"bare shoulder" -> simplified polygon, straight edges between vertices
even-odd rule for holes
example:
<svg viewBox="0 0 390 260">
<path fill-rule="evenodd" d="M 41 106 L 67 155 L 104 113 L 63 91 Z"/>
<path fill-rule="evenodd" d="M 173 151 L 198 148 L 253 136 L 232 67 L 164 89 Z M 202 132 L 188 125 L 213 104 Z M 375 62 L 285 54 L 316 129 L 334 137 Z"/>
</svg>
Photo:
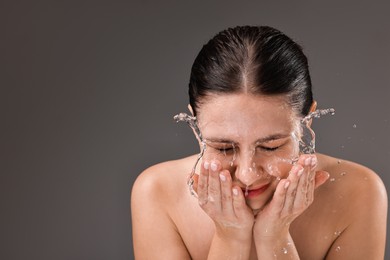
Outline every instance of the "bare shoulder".
<svg viewBox="0 0 390 260">
<path fill-rule="evenodd" d="M 190 259 L 187 250 L 179 234 L 176 224 L 172 219 L 170 212 L 175 206 L 175 199 L 179 197 L 183 191 L 181 191 L 184 182 L 188 173 L 188 166 L 191 161 L 191 156 L 180 160 L 170 161 L 154 165 L 143 171 L 137 178 L 132 188 L 131 197 L 131 209 L 134 251 L 136 258 L 149 259 Z M 154 250 L 150 250 L 150 245 L 153 245 Z"/>
<path fill-rule="evenodd" d="M 165 200 L 174 195 L 176 196 L 179 191 L 180 193 L 180 188 L 188 175 L 189 168 L 190 162 L 194 161 L 192 156 L 186 158 L 159 163 L 148 168 L 143 171 L 137 178 L 133 185 L 132 190 L 132 197 L 139 195 L 145 198 L 153 199 L 154 202 L 159 205 L 163 205 L 161 200 Z"/>
<path fill-rule="evenodd" d="M 332 187 L 332 190 L 339 191 L 343 191 L 343 193 L 357 199 L 370 199 L 368 200 L 378 199 L 378 202 L 383 202 L 383 200 L 387 200 L 387 195 L 385 187 L 379 176 L 371 169 L 363 165 L 351 161 L 339 159 L 323 155 L 319 155 L 319 159 L 323 162 L 322 169 L 330 173 L 330 177 L 326 185 L 328 188 Z"/>
<path fill-rule="evenodd" d="M 323 155 L 319 155 L 318 158 L 322 162 L 321 169 L 329 172 L 330 176 L 329 180 L 319 188 L 320 202 L 319 207 L 327 208 L 327 216 L 332 224 L 328 226 L 337 231 L 338 236 L 332 244 L 328 252 L 327 259 L 383 259 L 386 233 L 387 203 L 387 193 L 384 184 L 378 175 L 372 170 L 367 167 L 357 163 L 345 160 L 338 159 Z"/>
</svg>

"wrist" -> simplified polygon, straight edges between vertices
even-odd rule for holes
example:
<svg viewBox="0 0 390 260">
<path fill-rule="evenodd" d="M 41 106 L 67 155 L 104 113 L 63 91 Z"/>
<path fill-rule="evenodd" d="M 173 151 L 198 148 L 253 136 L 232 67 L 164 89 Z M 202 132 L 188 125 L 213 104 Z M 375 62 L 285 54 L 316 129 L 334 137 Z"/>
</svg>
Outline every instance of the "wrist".
<svg viewBox="0 0 390 260">
<path fill-rule="evenodd" d="M 218 228 L 217 228 L 215 232 L 215 233 L 214 237 L 220 241 L 225 242 L 223 243 L 234 245 L 238 245 L 251 244 L 252 238 L 252 232 L 251 230 L 247 231 L 243 230 L 236 230 L 236 232 L 232 232 L 231 230 L 226 230 Z"/>
<path fill-rule="evenodd" d="M 257 255 L 268 256 L 273 257 L 279 259 L 300 259 L 293 240 L 288 230 L 287 233 L 281 234 L 277 236 L 271 236 L 254 238 Z"/>
<path fill-rule="evenodd" d="M 276 243 L 280 241 L 285 241 L 290 239 L 291 238 L 288 227 L 285 228 L 281 230 L 276 230 L 266 229 L 259 231 L 254 230 L 253 233 L 253 237 L 255 241 L 255 242 L 272 244 Z"/>
<path fill-rule="evenodd" d="M 213 237 L 208 256 L 208 259 L 249 259 L 252 244 L 251 241 L 246 241 L 241 239 L 237 239 L 237 237 L 232 237 L 224 235 L 218 234 L 216 232 Z"/>
</svg>

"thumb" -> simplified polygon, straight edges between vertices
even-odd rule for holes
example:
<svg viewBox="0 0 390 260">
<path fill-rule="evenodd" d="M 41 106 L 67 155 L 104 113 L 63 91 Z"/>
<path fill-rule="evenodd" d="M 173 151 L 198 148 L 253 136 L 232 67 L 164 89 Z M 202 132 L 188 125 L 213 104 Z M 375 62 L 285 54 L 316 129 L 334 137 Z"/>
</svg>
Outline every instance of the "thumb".
<svg viewBox="0 0 390 260">
<path fill-rule="evenodd" d="M 194 190 L 197 194 L 198 181 L 199 175 L 195 173 L 192 177 L 193 187 Z M 189 181 L 187 182 L 191 181 L 190 174 L 187 181 Z"/>
<path fill-rule="evenodd" d="M 315 189 L 322 185 L 323 184 L 329 179 L 330 175 L 328 172 L 324 171 L 320 170 L 322 171 L 316 171 L 315 180 L 315 187 L 314 187 Z"/>
</svg>

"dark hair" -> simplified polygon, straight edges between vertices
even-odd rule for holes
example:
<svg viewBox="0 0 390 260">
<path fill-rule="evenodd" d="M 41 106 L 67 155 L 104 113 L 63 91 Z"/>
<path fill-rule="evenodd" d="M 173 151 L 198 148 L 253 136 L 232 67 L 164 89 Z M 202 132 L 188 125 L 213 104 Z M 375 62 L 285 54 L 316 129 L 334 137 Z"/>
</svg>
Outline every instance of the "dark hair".
<svg viewBox="0 0 390 260">
<path fill-rule="evenodd" d="M 246 92 L 256 94 L 273 95 L 286 94 L 290 105 L 303 116 L 308 114 L 313 101 L 309 71 L 307 59 L 300 46 L 287 36 L 278 30 L 267 26 L 239 26 L 234 28 L 230 28 L 219 33 L 203 46 L 195 60 L 192 67 L 189 85 L 189 99 L 195 115 L 202 98 L 211 93 L 233 93 Z"/>
</svg>

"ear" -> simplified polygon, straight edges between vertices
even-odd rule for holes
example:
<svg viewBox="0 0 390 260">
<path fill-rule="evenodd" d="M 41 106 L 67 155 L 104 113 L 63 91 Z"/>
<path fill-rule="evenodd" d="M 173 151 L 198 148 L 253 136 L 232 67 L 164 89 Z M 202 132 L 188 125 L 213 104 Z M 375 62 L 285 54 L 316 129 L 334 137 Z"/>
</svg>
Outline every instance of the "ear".
<svg viewBox="0 0 390 260">
<path fill-rule="evenodd" d="M 200 148 L 201 150 L 202 148 L 202 146 L 201 141 L 198 136 L 194 130 L 193 128 L 192 130 L 195 136 L 198 141 Z M 192 106 L 191 106 L 189 103 L 187 107 L 190 112 L 193 117 L 194 115 L 194 114 Z"/>
<path fill-rule="evenodd" d="M 317 108 L 317 103 L 314 99 L 313 102 L 310 108 L 310 112 L 314 112 Z"/>
<path fill-rule="evenodd" d="M 188 106 L 187 106 L 189 111 L 190 111 L 192 116 L 194 116 L 193 110 L 191 105 L 189 103 Z"/>
<path fill-rule="evenodd" d="M 317 108 L 317 103 L 314 99 L 313 102 L 310 108 L 309 114 L 310 113 L 314 112 Z M 312 123 L 312 118 L 308 123 L 309 127 L 310 127 Z"/>
<path fill-rule="evenodd" d="M 316 171 L 315 176 L 315 188 L 314 186 L 315 190 L 317 188 L 323 184 L 329 179 L 330 175 L 328 172 L 324 171 Z"/>
</svg>

